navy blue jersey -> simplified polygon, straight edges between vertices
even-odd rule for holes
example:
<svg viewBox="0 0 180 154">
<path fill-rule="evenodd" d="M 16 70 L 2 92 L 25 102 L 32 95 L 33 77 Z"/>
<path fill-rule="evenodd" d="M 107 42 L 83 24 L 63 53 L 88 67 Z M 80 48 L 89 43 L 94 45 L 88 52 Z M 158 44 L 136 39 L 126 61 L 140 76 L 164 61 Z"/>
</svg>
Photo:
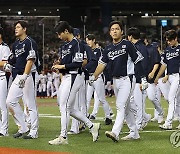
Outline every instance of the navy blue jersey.
<svg viewBox="0 0 180 154">
<path fill-rule="evenodd" d="M 142 64 L 146 77 L 148 74 L 148 63 L 149 61 L 148 56 L 148 52 L 146 47 L 142 41 L 140 40 L 138 40 L 135 44 L 136 47 L 139 52 L 143 55 L 144 59 L 142 60 Z M 135 69 L 136 71 L 136 68 Z"/>
<path fill-rule="evenodd" d="M 19 39 L 15 41 L 15 42 L 12 47 L 12 52 L 14 59 L 15 57 L 15 59 L 14 63 L 15 62 L 12 73 L 13 77 L 14 78 L 15 78 L 17 74 L 23 74 L 25 69 L 26 64 L 29 59 L 36 59 L 37 49 L 37 45 L 35 41 L 31 38 L 28 36 L 22 41 L 19 40 Z M 32 68 L 33 69 L 37 66 L 33 65 Z"/>
<path fill-rule="evenodd" d="M 106 64 L 111 61 L 112 76 L 115 77 L 128 76 L 126 75 L 134 74 L 134 68 L 130 68 L 129 66 L 133 66 L 132 67 L 140 62 L 143 58 L 142 54 L 139 52 L 131 42 L 123 39 L 119 43 L 115 44 L 113 44 L 113 43 L 107 46 L 104 50 L 102 57 L 98 62 L 106 65 Z M 138 74 L 139 73 L 141 73 L 139 70 Z M 139 65 L 138 65 L 139 67 L 141 66 Z M 142 65 L 141 68 L 142 70 Z M 134 61 L 134 65 L 133 63 Z M 132 60 L 129 60 L 130 59 Z M 140 70 L 140 67 L 139 69 Z"/>
<path fill-rule="evenodd" d="M 146 46 L 148 53 L 148 61 L 149 59 L 148 66 L 148 75 L 151 71 L 152 73 L 153 68 L 155 64 L 160 64 L 161 58 L 161 57 L 157 48 L 157 47 L 152 46 L 154 45 L 149 44 Z M 150 83 L 154 83 L 154 81 L 158 73 L 160 66 L 159 66 L 155 73 L 153 78 L 152 79 L 148 79 L 149 84 Z"/>
<path fill-rule="evenodd" d="M 69 42 L 64 44 L 61 48 L 60 53 L 60 63 L 61 65 L 65 65 L 65 69 L 60 70 L 61 73 L 68 73 L 70 71 L 79 71 L 79 68 L 81 68 L 84 57 L 84 51 L 82 43 L 75 38 L 73 38 L 72 41 Z"/>
<path fill-rule="evenodd" d="M 100 48 L 94 48 L 96 49 L 92 49 L 93 54 L 95 55 L 95 59 L 97 59 L 92 63 L 90 64 L 92 65 L 88 64 L 90 67 L 88 69 L 89 73 L 94 73 L 98 64 L 98 60 L 99 60 L 102 54 L 102 53 Z"/>
<path fill-rule="evenodd" d="M 170 46 L 165 49 L 164 54 L 164 59 L 160 62 L 163 62 L 161 63 L 167 65 L 167 72 L 168 76 L 170 74 L 179 73 L 180 65 L 180 45 L 179 45 L 175 47 L 172 47 Z"/>
<path fill-rule="evenodd" d="M 86 59 L 87 59 L 87 63 L 84 67 L 84 70 L 87 76 L 86 79 L 88 79 L 89 73 L 94 73 L 94 67 L 96 67 L 98 63 L 98 61 L 94 53 L 90 47 L 83 41 L 81 41 L 84 46 L 84 49 L 87 56 Z M 93 67 L 93 71 L 92 69 Z"/>
<path fill-rule="evenodd" d="M 149 44 L 149 45 L 146 46 L 148 53 L 149 60 L 148 67 L 148 73 L 150 73 L 152 71 L 155 64 L 160 64 L 161 58 L 161 57 L 157 48 Z"/>
</svg>

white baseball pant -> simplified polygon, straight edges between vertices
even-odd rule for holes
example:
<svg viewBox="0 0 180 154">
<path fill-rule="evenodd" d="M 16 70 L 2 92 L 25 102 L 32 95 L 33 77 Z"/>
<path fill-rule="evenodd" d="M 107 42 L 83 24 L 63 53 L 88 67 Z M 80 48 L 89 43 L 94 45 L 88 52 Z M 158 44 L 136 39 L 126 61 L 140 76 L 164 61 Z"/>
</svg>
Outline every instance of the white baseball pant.
<svg viewBox="0 0 180 154">
<path fill-rule="evenodd" d="M 170 88 L 169 92 L 168 99 L 169 104 L 167 117 L 165 121 L 165 124 L 168 125 L 172 124 L 172 119 L 173 119 L 177 103 L 179 105 L 180 102 L 177 101 L 178 93 L 179 92 L 180 78 L 179 73 L 174 73 L 176 74 L 169 75 L 169 76 L 168 80 L 170 84 Z"/>
<path fill-rule="evenodd" d="M 127 76 L 119 78 L 113 78 L 114 92 L 115 92 L 116 100 L 116 105 L 117 113 L 115 122 L 113 126 L 112 131 L 116 136 L 120 136 L 119 135 L 123 126 L 123 122 L 126 117 L 126 121 L 130 130 L 130 134 L 134 137 L 139 137 L 139 134 L 136 126 L 134 114 L 132 109 L 131 111 L 131 107 L 133 107 L 133 106 L 129 100 L 130 100 L 130 96 L 132 92 L 133 89 L 130 89 L 134 86 L 131 83 L 130 78 Z"/>
<path fill-rule="evenodd" d="M 0 118 L 1 116 L 0 121 L 0 133 L 4 135 L 4 136 L 8 134 L 8 111 L 6 103 L 6 99 L 8 90 L 7 88 L 8 88 L 6 76 L 4 75 L 2 76 L 0 76 Z"/>
<path fill-rule="evenodd" d="M 79 74 L 67 74 L 62 77 L 62 81 L 59 88 L 59 100 L 61 116 L 61 132 L 60 136 L 65 137 L 67 137 L 67 133 L 70 116 L 70 115 L 80 121 L 84 123 L 85 123 L 85 125 L 89 127 L 89 128 L 93 126 L 92 122 L 81 112 L 79 110 L 75 110 L 74 107 L 75 100 L 76 96 L 76 94 L 79 90 L 83 83 Z"/>
<path fill-rule="evenodd" d="M 97 80 L 93 82 L 91 86 L 88 83 L 87 90 L 87 95 L 86 93 L 87 99 L 87 109 L 89 110 L 91 100 L 92 96 L 92 95 L 94 91 L 95 90 L 99 100 L 102 104 L 105 114 L 105 117 L 111 119 L 110 114 L 108 101 L 107 103 L 105 96 L 105 91 L 104 82 L 102 76 L 100 75 Z"/>
</svg>

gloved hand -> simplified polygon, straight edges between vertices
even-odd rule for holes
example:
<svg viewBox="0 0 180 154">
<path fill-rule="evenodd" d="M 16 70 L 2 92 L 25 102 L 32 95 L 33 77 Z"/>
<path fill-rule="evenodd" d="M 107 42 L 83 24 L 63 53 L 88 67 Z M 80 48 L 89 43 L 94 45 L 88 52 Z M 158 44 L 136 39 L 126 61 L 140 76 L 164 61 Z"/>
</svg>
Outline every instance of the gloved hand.
<svg viewBox="0 0 180 154">
<path fill-rule="evenodd" d="M 144 90 L 148 88 L 148 81 L 147 83 L 146 77 L 142 77 L 144 78 L 141 78 L 141 90 Z"/>
<path fill-rule="evenodd" d="M 11 65 L 8 63 L 4 63 L 3 68 L 4 71 L 7 72 L 12 72 L 12 65 Z"/>
<path fill-rule="evenodd" d="M 88 82 L 91 87 L 92 85 L 95 80 L 95 76 L 93 75 L 91 76 L 89 76 L 89 81 Z"/>
<path fill-rule="evenodd" d="M 18 76 L 19 80 L 18 85 L 19 83 L 19 88 L 24 88 L 26 79 L 27 79 L 28 75 L 26 74 L 22 74 L 24 75 L 20 75 Z"/>
</svg>

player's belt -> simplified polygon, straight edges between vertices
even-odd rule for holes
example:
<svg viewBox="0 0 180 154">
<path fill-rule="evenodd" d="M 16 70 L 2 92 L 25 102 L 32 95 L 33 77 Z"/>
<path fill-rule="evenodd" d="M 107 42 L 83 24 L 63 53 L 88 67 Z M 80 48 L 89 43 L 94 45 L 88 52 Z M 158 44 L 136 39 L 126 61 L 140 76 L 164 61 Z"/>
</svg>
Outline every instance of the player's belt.
<svg viewBox="0 0 180 154">
<path fill-rule="evenodd" d="M 119 77 L 114 76 L 113 78 L 118 79 L 125 77 L 126 76 L 117 76 Z"/>
<path fill-rule="evenodd" d="M 171 75 L 180 74 L 180 73 L 172 73 L 168 74 Z"/>
</svg>

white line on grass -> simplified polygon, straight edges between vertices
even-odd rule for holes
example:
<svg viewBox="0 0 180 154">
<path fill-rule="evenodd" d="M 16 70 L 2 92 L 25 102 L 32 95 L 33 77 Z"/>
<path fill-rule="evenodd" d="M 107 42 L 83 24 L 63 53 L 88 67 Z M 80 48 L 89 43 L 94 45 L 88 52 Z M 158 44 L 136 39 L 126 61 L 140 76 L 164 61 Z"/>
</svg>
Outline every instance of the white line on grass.
<svg viewBox="0 0 180 154">
<path fill-rule="evenodd" d="M 145 130 L 138 132 L 141 133 L 155 133 L 170 132 L 177 131 L 177 129 L 173 129 L 175 130 L 158 130 L 152 131 L 154 130 L 150 131 L 143 131 Z M 48 118 L 56 118 L 60 119 L 62 117 L 60 116 L 54 116 L 51 114 L 39 114 L 39 117 Z M 106 119 L 103 117 L 96 117 L 96 120 L 100 121 L 104 121 Z M 130 132 L 128 132 L 121 132 L 121 134 L 126 134 Z M 113 121 L 115 121 L 114 119 Z"/>
</svg>

